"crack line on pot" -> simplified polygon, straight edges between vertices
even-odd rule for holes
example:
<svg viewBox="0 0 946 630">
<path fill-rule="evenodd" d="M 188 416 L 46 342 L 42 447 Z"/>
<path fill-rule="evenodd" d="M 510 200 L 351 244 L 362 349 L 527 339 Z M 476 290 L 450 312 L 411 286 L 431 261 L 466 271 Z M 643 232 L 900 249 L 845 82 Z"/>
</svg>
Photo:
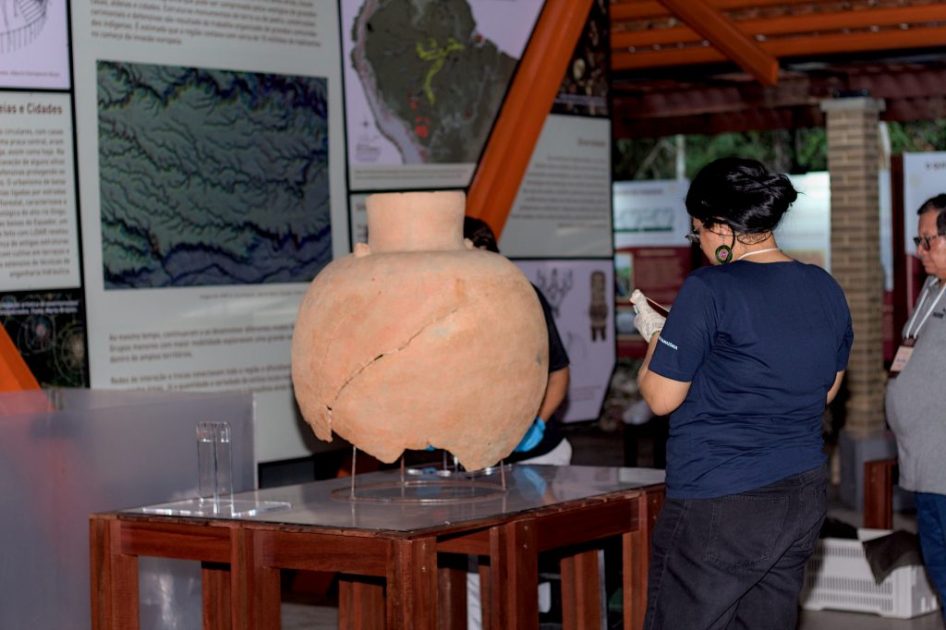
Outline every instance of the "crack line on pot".
<svg viewBox="0 0 946 630">
<path fill-rule="evenodd" d="M 364 365 L 355 370 L 341 385 L 335 395 L 331 403 L 327 407 L 329 410 L 329 423 L 332 419 L 331 412 L 335 407 L 338 400 L 346 388 L 367 369 L 385 357 L 399 353 L 405 349 L 419 336 L 423 334 L 426 330 L 448 318 L 459 311 L 461 307 L 457 306 L 452 309 L 443 315 L 425 324 L 416 332 L 412 335 L 401 345 L 393 350 L 380 353 Z"/>
</svg>

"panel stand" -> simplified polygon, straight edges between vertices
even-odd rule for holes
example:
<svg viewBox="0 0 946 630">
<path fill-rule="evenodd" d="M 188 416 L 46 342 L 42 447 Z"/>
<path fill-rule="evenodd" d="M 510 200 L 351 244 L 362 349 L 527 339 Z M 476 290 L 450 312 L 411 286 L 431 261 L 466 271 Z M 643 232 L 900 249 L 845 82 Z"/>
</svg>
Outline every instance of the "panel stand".
<svg viewBox="0 0 946 630">
<path fill-rule="evenodd" d="M 234 500 L 231 461 L 231 434 L 229 422 L 204 421 L 197 423 L 196 436 L 198 463 L 198 498 L 178 501 L 143 508 L 144 512 L 164 515 L 197 516 L 232 518 L 252 516 L 267 512 L 289 510 L 292 503 L 281 501 Z"/>
</svg>

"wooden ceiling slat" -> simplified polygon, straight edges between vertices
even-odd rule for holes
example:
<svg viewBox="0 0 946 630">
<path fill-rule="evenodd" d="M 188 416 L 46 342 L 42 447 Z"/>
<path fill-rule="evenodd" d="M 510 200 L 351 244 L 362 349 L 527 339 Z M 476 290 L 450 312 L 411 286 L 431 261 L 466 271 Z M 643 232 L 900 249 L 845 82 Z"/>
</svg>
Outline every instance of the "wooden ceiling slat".
<svg viewBox="0 0 946 630">
<path fill-rule="evenodd" d="M 946 27 L 917 27 L 903 30 L 899 29 L 873 32 L 823 35 L 772 40 L 757 43 L 759 47 L 767 53 L 776 57 L 805 56 L 821 54 L 933 47 L 941 47 L 946 40 Z M 650 68 L 719 62 L 727 60 L 726 56 L 710 46 L 696 46 L 687 48 L 629 53 L 616 50 L 611 53 L 612 69 L 616 71 L 637 70 Z"/>
<path fill-rule="evenodd" d="M 765 85 L 773 85 L 777 84 L 779 67 L 777 59 L 766 52 L 737 28 L 732 22 L 703 0 L 659 0 L 694 31 L 699 33 L 730 59 Z"/>
<path fill-rule="evenodd" d="M 710 46 L 690 48 L 635 52 L 635 53 L 616 51 L 611 52 L 611 68 L 615 71 L 638 70 L 651 68 L 710 63 L 726 61 L 727 59 L 722 53 Z"/>
<path fill-rule="evenodd" d="M 612 121 L 612 134 L 614 138 L 634 138 L 661 137 L 679 134 L 712 135 L 721 133 L 814 127 L 824 126 L 824 117 L 817 104 L 811 106 L 786 109 L 772 109 L 760 108 L 720 114 L 707 113 L 659 119 L 616 119 Z"/>
<path fill-rule="evenodd" d="M 670 45 L 674 45 L 678 43 L 693 43 L 704 38 L 688 27 L 672 27 L 668 28 L 652 29 L 637 31 L 611 31 L 610 38 L 610 43 L 612 50 Z M 743 24 L 735 22 L 742 32 L 751 32 Z"/>
<path fill-rule="evenodd" d="M 938 3 L 934 4 L 904 7 L 874 8 L 867 10 L 847 11 L 802 15 L 765 20 L 752 20 L 758 24 L 750 25 L 749 21 L 736 23 L 753 34 L 776 35 L 837 30 L 848 28 L 854 29 L 875 26 L 886 26 L 902 24 L 919 24 L 946 21 L 946 5 Z"/>
<path fill-rule="evenodd" d="M 760 34 L 768 36 L 802 33 L 835 31 L 847 28 L 853 29 L 874 26 L 886 26 L 902 24 L 917 24 L 946 21 L 946 4 L 932 4 L 911 7 L 881 8 L 857 11 L 846 11 L 733 22 L 737 28 L 748 36 Z M 611 38 L 612 49 L 647 47 L 655 45 L 673 45 L 679 43 L 693 43 L 703 38 L 687 26 L 633 32 L 625 31 L 612 31 Z"/>
<path fill-rule="evenodd" d="M 946 82 L 946 59 L 943 64 L 935 67 L 886 65 L 879 68 L 872 64 L 848 66 L 831 66 L 826 73 L 815 76 L 793 76 L 783 77 L 776 88 L 763 88 L 751 80 L 725 84 L 677 83 L 668 82 L 659 88 L 650 89 L 650 82 L 638 83 L 628 80 L 623 82 L 612 99 L 614 113 L 611 120 L 627 119 L 677 118 L 699 114 L 722 114 L 746 110 L 816 106 L 820 100 L 838 90 L 867 90 L 872 97 L 892 101 L 927 101 L 934 97 L 938 100 L 946 99 L 942 87 Z"/>
<path fill-rule="evenodd" d="M 946 60 L 933 66 L 906 64 L 885 64 L 878 67 L 872 63 L 851 65 L 829 66 L 818 76 L 792 75 L 782 77 L 776 88 L 763 88 L 751 80 L 718 84 L 664 81 L 657 87 L 652 82 L 628 79 L 614 83 L 615 94 L 612 98 L 613 113 L 612 120 L 623 118 L 642 119 L 689 116 L 701 113 L 716 114 L 749 109 L 780 108 L 816 105 L 821 100 L 837 90 L 867 90 L 873 97 L 888 100 L 926 101 L 934 97 L 940 100 L 945 98 L 942 87 L 946 82 Z"/>
<path fill-rule="evenodd" d="M 654 1 L 648 2 L 640 2 L 616 4 L 613 1 L 609 6 L 609 15 L 612 22 L 636 19 L 656 17 L 669 16 L 668 10 L 658 2 Z"/>
<path fill-rule="evenodd" d="M 942 47 L 946 39 L 946 27 L 917 27 L 915 28 L 831 35 L 774 40 L 770 42 L 763 42 L 761 46 L 776 57 L 801 56 L 815 54 L 857 52 L 876 50 L 907 49 L 929 47 Z"/>
<path fill-rule="evenodd" d="M 609 6 L 609 13 L 612 23 L 627 20 L 649 18 L 672 17 L 671 12 L 659 2 L 654 0 L 643 0 L 619 1 L 612 0 Z M 788 5 L 810 5 L 815 6 L 824 3 L 824 0 L 707 0 L 708 4 L 715 9 L 724 10 L 731 10 L 761 7 Z"/>
</svg>

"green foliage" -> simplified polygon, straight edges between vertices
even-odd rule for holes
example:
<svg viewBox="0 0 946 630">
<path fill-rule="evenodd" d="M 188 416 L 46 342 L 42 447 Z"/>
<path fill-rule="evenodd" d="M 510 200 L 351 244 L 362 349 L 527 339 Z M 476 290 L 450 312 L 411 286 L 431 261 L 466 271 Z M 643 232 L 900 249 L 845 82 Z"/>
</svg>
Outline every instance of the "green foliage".
<svg viewBox="0 0 946 630">
<path fill-rule="evenodd" d="M 742 132 L 713 135 L 686 135 L 681 143 L 674 137 L 630 139 L 626 138 L 618 139 L 614 144 L 613 176 L 615 180 L 654 179 L 672 179 L 676 177 L 677 151 L 683 146 L 686 177 L 690 178 L 707 163 L 722 156 L 738 156 L 758 159 L 774 170 L 791 173 L 801 173 L 827 170 L 827 146 L 825 129 L 820 128 Z M 893 121 L 887 123 L 892 155 L 908 152 L 946 151 L 946 119 L 903 122 Z"/>
<path fill-rule="evenodd" d="M 936 120 L 901 122 L 892 121 L 887 123 L 888 131 L 890 138 L 892 155 L 897 155 L 906 152 L 925 152 L 946 150 L 946 118 Z"/>
<path fill-rule="evenodd" d="M 808 128 L 795 130 L 794 134 L 795 142 L 795 167 L 788 172 L 795 173 L 828 171 L 827 160 L 827 140 L 826 131 L 822 128 Z"/>
<path fill-rule="evenodd" d="M 772 157 L 772 140 L 768 132 L 747 132 L 743 133 L 727 133 L 714 136 L 696 135 L 686 137 L 686 176 L 691 179 L 702 167 L 716 159 L 723 157 L 734 156 L 756 159 L 763 162 L 770 162 Z"/>
<path fill-rule="evenodd" d="M 614 180 L 652 179 L 671 179 L 676 177 L 677 151 L 683 147 L 686 178 L 691 178 L 706 164 L 720 157 L 735 156 L 757 159 L 778 172 L 800 173 L 827 170 L 827 151 L 825 130 L 819 128 L 790 130 L 756 131 L 710 135 L 686 135 L 681 143 L 674 137 L 630 139 L 626 138 L 618 139 L 614 145 Z"/>
<path fill-rule="evenodd" d="M 647 138 L 635 139 L 625 138 L 617 139 L 613 146 L 613 165 L 614 179 L 632 180 L 671 179 L 676 178 L 676 148 L 674 138 L 670 137 L 663 138 Z"/>
</svg>

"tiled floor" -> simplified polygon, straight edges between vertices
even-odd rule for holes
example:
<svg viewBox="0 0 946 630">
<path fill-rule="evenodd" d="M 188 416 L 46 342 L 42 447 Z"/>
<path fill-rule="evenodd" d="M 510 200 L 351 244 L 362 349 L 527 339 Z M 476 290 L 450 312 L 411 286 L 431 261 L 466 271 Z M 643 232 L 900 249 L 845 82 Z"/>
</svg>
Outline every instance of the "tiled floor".
<svg viewBox="0 0 946 630">
<path fill-rule="evenodd" d="M 799 630 L 943 630 L 944 626 L 941 616 L 937 613 L 928 614 L 908 620 L 888 619 L 874 615 L 857 613 L 826 611 L 815 612 L 809 611 L 802 611 L 800 622 L 798 626 Z"/>
<path fill-rule="evenodd" d="M 944 630 L 945 626 L 939 612 L 905 620 L 890 619 L 870 614 L 833 611 L 806 611 L 802 610 L 797 630 Z M 621 465 L 625 462 L 624 441 L 613 434 L 605 434 L 592 427 L 585 429 L 570 429 L 568 436 L 574 448 L 573 464 L 578 465 Z M 319 630 L 337 627 L 337 609 L 329 606 L 319 606 L 285 602 L 282 608 L 283 628 L 287 630 Z M 861 514 L 844 506 L 837 500 L 832 500 L 829 516 L 853 525 L 860 524 Z M 915 531 L 915 524 L 911 516 L 897 514 L 895 518 L 895 528 Z M 640 465 L 648 465 L 649 445 L 641 441 L 639 448 Z"/>
<path fill-rule="evenodd" d="M 282 630 L 311 630 L 336 629 L 338 620 L 337 609 L 324 606 L 316 606 L 294 603 L 282 603 Z"/>
<path fill-rule="evenodd" d="M 935 613 L 907 620 L 886 619 L 875 615 L 827 611 L 813 612 L 803 610 L 797 630 L 942 630 L 944 626 L 940 615 Z M 333 608 L 290 603 L 284 603 L 282 609 L 282 626 L 284 630 L 324 630 L 337 628 L 337 610 Z"/>
</svg>

